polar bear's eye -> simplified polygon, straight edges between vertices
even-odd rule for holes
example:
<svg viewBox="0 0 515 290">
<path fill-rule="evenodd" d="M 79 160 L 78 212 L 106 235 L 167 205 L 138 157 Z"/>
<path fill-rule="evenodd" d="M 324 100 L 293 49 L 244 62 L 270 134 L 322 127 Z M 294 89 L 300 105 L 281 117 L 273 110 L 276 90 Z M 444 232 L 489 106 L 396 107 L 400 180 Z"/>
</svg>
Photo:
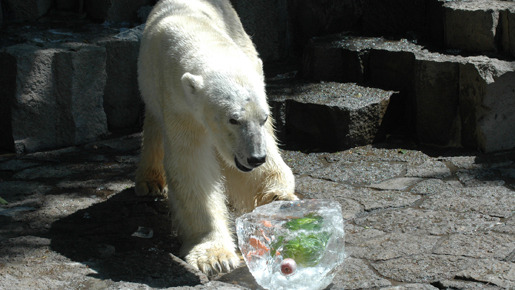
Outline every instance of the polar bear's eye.
<svg viewBox="0 0 515 290">
<path fill-rule="evenodd" d="M 236 119 L 232 118 L 229 120 L 230 125 L 231 124 L 234 125 L 238 125 L 239 123 Z"/>
</svg>

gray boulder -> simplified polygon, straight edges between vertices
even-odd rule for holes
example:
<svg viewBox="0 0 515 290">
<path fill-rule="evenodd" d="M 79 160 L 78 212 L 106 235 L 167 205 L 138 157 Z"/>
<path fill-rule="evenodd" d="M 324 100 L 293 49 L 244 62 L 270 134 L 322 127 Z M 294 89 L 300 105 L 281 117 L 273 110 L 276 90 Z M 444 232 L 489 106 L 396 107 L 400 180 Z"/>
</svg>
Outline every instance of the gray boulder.
<svg viewBox="0 0 515 290">
<path fill-rule="evenodd" d="M 52 4 L 53 0 L 26 0 L 22 1 L 18 0 L 4 0 L 5 4 L 7 8 L 10 12 L 10 17 L 12 21 L 19 22 L 28 21 L 32 21 L 36 20 L 48 12 Z"/>
<path fill-rule="evenodd" d="M 414 96 L 417 136 L 419 141 L 426 144 L 432 144 L 442 146 L 461 146 L 461 123 L 459 107 L 459 65 L 455 57 L 437 54 L 426 53 L 417 55 L 414 72 Z"/>
<path fill-rule="evenodd" d="M 407 33 L 413 36 L 425 34 L 428 27 L 426 24 L 427 6 L 427 0 L 391 0 L 387 1 L 379 0 L 364 0 L 363 3 L 363 29 L 365 33 L 371 34 L 406 36 Z"/>
<path fill-rule="evenodd" d="M 503 50 L 515 57 L 515 6 L 510 9 L 506 9 L 501 12 L 502 33 L 502 42 Z"/>
<path fill-rule="evenodd" d="M 130 1 L 122 0 L 88 0 L 84 2 L 84 7 L 89 16 L 95 19 L 112 22 L 137 22 L 139 19 L 137 14 L 140 7 L 147 5 L 154 4 L 155 1 L 149 0 L 134 0 Z"/>
<path fill-rule="evenodd" d="M 486 152 L 490 152 L 515 148 L 515 62 L 509 62 L 483 57 L 469 57 L 466 63 L 460 64 L 460 77 L 459 81 L 460 87 L 460 108 L 463 127 L 463 141 L 465 146 L 479 148 Z"/>
<path fill-rule="evenodd" d="M 271 61 L 278 60 L 286 55 L 289 46 L 288 27 L 287 0 L 251 1 L 253 0 L 231 0 L 232 3 L 241 20 L 243 26 L 247 34 L 251 35 L 253 41 L 263 61 Z"/>
<path fill-rule="evenodd" d="M 140 39 L 145 25 L 141 25 L 135 28 L 127 30 L 116 35 L 105 38 L 97 43 L 106 48 L 106 73 L 107 77 L 104 92 L 104 107 L 107 119 L 108 125 L 110 131 L 132 131 L 141 128 L 143 105 L 140 95 L 137 78 L 137 61 L 139 50 Z"/>
<path fill-rule="evenodd" d="M 444 4 L 444 40 L 446 47 L 456 49 L 474 52 L 496 52 L 502 50 L 498 45 L 498 39 L 502 38 L 500 32 L 505 30 L 499 28 L 505 28 L 510 25 L 507 18 L 503 20 L 504 10 L 514 10 L 514 4 L 510 1 L 502 1 L 496 0 L 486 1 L 475 0 L 471 1 L 449 1 Z"/>
<path fill-rule="evenodd" d="M 1 90 L 6 93 L 1 100 L 10 110 L 9 126 L 12 130 L 12 139 L 15 143 L 17 152 L 33 152 L 39 150 L 83 143 L 94 140 L 107 133 L 106 118 L 103 108 L 103 91 L 105 84 L 105 49 L 94 45 L 71 43 L 50 48 L 46 48 L 25 44 L 16 45 L 6 48 L 2 54 L 2 58 L 10 64 L 5 75 L 12 77 L 16 75 L 16 85 L 13 89 L 6 81 L 0 82 L 2 86 Z"/>
<path fill-rule="evenodd" d="M 277 127 L 283 130 L 282 135 L 288 147 L 296 149 L 319 151 L 335 151 L 372 143 L 378 136 L 383 118 L 389 103 L 390 99 L 396 92 L 362 87 L 352 83 L 319 83 L 313 84 L 299 83 L 273 85 L 269 86 L 269 95 L 274 111 L 274 117 L 278 123 Z"/>
</svg>

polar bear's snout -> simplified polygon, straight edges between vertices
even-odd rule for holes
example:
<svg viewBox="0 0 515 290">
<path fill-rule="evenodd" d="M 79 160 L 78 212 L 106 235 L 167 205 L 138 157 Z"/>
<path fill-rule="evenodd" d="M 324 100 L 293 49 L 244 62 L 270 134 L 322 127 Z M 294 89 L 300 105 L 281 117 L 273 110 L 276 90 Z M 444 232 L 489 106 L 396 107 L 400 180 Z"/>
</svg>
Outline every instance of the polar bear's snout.
<svg viewBox="0 0 515 290">
<path fill-rule="evenodd" d="M 235 164 L 238 169 L 244 172 L 249 172 L 265 163 L 266 161 L 266 153 L 265 155 L 259 156 L 254 156 L 248 157 L 244 166 L 238 159 L 238 157 L 235 157 Z"/>
<path fill-rule="evenodd" d="M 262 157 L 256 158 L 248 158 L 247 161 L 248 167 L 242 164 L 241 163 L 238 159 L 239 158 L 235 157 L 235 161 L 236 167 L 240 170 L 244 172 L 249 172 L 253 170 L 254 168 L 258 167 L 263 164 L 264 164 L 266 160 L 266 156 Z"/>
<path fill-rule="evenodd" d="M 266 159 L 266 155 L 262 155 L 264 156 L 254 156 L 247 158 L 247 162 L 250 166 L 254 167 L 254 168 L 259 166 L 265 163 Z"/>
</svg>

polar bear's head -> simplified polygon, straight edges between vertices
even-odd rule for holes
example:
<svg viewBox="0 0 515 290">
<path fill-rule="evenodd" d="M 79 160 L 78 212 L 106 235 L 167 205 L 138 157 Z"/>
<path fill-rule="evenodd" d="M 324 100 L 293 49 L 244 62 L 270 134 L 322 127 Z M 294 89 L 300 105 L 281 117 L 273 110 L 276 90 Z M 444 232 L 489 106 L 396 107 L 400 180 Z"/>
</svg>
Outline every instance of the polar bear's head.
<svg viewBox="0 0 515 290">
<path fill-rule="evenodd" d="M 266 98 L 263 79 L 258 76 L 239 75 L 232 73 L 219 73 L 203 76 L 185 73 L 181 79 L 187 101 L 194 109 L 194 113 L 212 137 L 219 154 L 228 164 L 233 165 L 243 172 L 248 172 L 265 163 L 266 157 L 267 127 L 271 125 L 268 117 L 270 113 Z"/>
</svg>

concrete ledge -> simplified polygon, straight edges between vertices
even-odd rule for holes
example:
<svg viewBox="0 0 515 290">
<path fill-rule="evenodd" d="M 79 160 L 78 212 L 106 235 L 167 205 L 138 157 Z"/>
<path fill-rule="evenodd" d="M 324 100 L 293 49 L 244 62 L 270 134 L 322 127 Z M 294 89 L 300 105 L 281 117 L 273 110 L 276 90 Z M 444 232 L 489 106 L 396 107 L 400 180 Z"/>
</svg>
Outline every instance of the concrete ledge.
<svg viewBox="0 0 515 290">
<path fill-rule="evenodd" d="M 427 13 L 426 8 L 428 0 L 390 0 L 386 1 L 380 0 L 363 0 L 363 31 L 368 34 L 407 36 L 406 34 L 410 34 L 414 37 L 420 37 L 418 34 L 426 35 L 429 27 L 426 24 L 426 17 Z"/>
<path fill-rule="evenodd" d="M 101 40 L 97 44 L 106 48 L 106 85 L 104 91 L 103 105 L 107 118 L 108 126 L 110 131 L 132 131 L 141 128 L 143 115 L 144 106 L 140 96 L 137 78 L 137 62 L 139 51 L 140 40 L 145 25 L 141 25 L 135 28 L 130 29 L 118 34 Z"/>
<path fill-rule="evenodd" d="M 515 116 L 515 91 L 512 84 L 515 84 L 515 62 L 502 61 L 486 57 L 465 57 L 431 52 L 418 45 L 405 40 L 391 41 L 375 37 L 355 37 L 343 35 L 338 35 L 313 39 L 306 51 L 303 73 L 309 79 L 319 81 L 355 81 L 384 89 L 397 90 L 407 95 L 406 114 L 414 110 L 417 136 L 422 143 L 443 146 L 478 148 L 487 152 L 515 148 L 515 129 L 510 116 Z"/>
<path fill-rule="evenodd" d="M 36 20 L 42 16 L 47 13 L 51 6 L 53 1 L 51 0 L 22 0 L 24 1 L 16 0 L 5 0 L 4 3 L 6 7 L 10 12 L 10 17 L 12 21 L 17 22 L 32 21 Z"/>
<path fill-rule="evenodd" d="M 17 153 L 26 152 L 33 152 L 39 150 L 83 143 L 94 140 L 107 133 L 106 119 L 102 104 L 103 89 L 105 85 L 105 49 L 94 45 L 70 44 L 52 48 L 42 48 L 35 46 L 23 44 L 9 47 L 2 53 L 3 58 L 15 60 L 15 65 L 10 66 L 11 71 L 7 75 L 16 75 L 16 88 L 3 101 L 11 104 L 10 109 L 12 134 Z"/>
<path fill-rule="evenodd" d="M 460 92 L 459 96 L 460 102 L 460 109 L 463 127 L 463 145 L 467 147 L 475 147 L 487 152 L 506 150 L 515 148 L 515 62 L 509 62 L 483 57 L 467 58 L 467 63 L 460 64 Z"/>
<path fill-rule="evenodd" d="M 456 1 L 446 2 L 443 4 L 444 14 L 444 43 L 447 48 L 462 50 L 475 53 L 490 52 L 497 52 L 506 51 L 515 56 L 511 50 L 506 48 L 503 42 L 507 42 L 510 47 L 509 34 L 515 33 L 514 28 L 508 21 L 515 9 L 513 2 L 495 0 L 487 1 L 473 0 L 471 1 Z"/>
<path fill-rule="evenodd" d="M 111 22 L 138 22 L 138 17 L 137 13 L 139 8 L 143 6 L 152 4 L 155 2 L 151 0 L 133 0 L 129 1 L 123 0 L 88 0 L 84 2 L 84 7 L 87 13 L 93 18 L 99 20 Z"/>
<path fill-rule="evenodd" d="M 15 30 L 17 38 L 25 39 L 23 44 L 11 45 L 0 50 L 0 63 L 4 69 L 0 73 L 0 89 L 5 92 L 0 102 L 3 114 L 0 118 L 0 125 L 3 129 L 0 147 L 8 151 L 29 152 L 65 146 L 82 144 L 102 137 L 111 131 L 124 133 L 133 132 L 140 129 L 143 115 L 143 104 L 141 100 L 137 83 L 137 59 L 143 26 L 130 29 L 122 29 L 105 27 L 101 25 L 88 25 L 83 33 L 79 33 L 65 29 L 49 29 L 30 27 Z"/>
<path fill-rule="evenodd" d="M 270 101 L 277 126 L 281 131 L 280 136 L 285 142 L 287 147 L 303 150 L 322 151 L 335 151 L 372 143 L 378 136 L 384 115 L 388 106 L 390 99 L 396 92 L 363 87 L 349 83 L 318 83 L 314 84 L 300 83 L 283 83 L 281 84 L 271 84 L 268 89 Z"/>
</svg>

